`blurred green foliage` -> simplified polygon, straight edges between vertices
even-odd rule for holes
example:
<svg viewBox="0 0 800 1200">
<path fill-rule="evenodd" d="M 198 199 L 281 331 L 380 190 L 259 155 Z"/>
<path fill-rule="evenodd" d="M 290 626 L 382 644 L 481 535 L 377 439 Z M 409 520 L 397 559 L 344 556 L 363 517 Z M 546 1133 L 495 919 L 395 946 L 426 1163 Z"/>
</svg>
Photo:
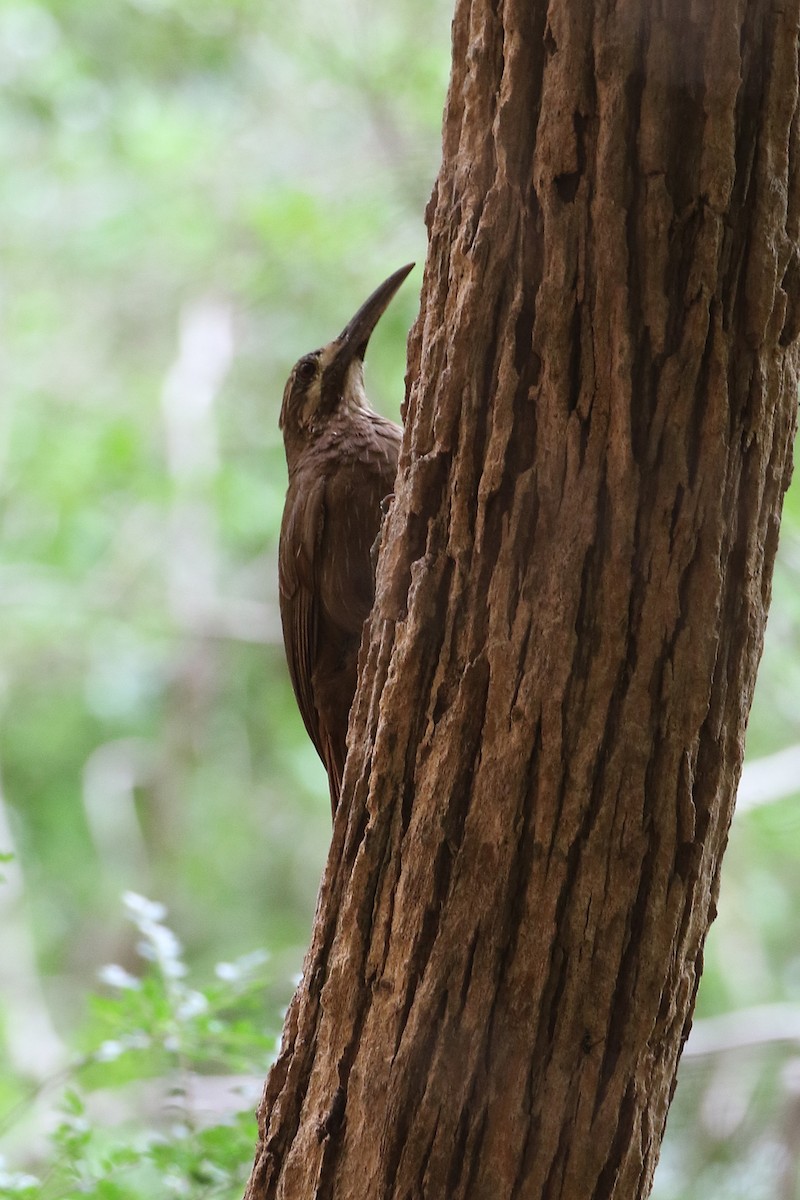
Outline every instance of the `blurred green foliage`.
<svg viewBox="0 0 800 1200">
<path fill-rule="evenodd" d="M 0 847 L 17 851 L 0 892 L 7 951 L 0 966 L 1 1108 L 13 1105 L 84 1024 L 98 967 L 113 960 L 133 970 L 136 942 L 118 902 L 126 887 L 166 902 L 194 970 L 268 946 L 273 955 L 263 1025 L 277 1027 L 306 943 L 329 834 L 328 788 L 303 731 L 286 677 L 276 604 L 276 545 L 286 477 L 277 419 L 284 379 L 297 356 L 331 337 L 384 275 L 414 257 L 420 265 L 377 329 L 368 358 L 368 383 L 378 408 L 396 416 L 402 394 L 405 334 L 413 318 L 425 249 L 422 215 L 438 164 L 440 119 L 448 75 L 450 0 L 279 4 L 272 0 L 6 0 L 0 6 L 0 374 L 0 604 L 0 772 L 4 787 Z M 789 1196 L 786 1123 L 797 1106 L 780 1052 L 754 1049 L 744 1066 L 739 1057 L 691 1061 L 683 1070 L 656 1190 L 661 1199 L 698 1196 Z M 705 1018 L 754 1004 L 799 1001 L 800 821 L 794 796 L 742 815 L 734 825 L 697 1013 Z M 788 496 L 773 610 L 747 747 L 752 757 L 800 742 L 800 492 Z"/>
<path fill-rule="evenodd" d="M 370 5 L 254 2 L 53 0 L 0 6 L 0 237 L 3 243 L 2 322 L 4 397 L 0 422 L 2 481 L 2 724 L 0 763 L 44 975 L 60 995 L 82 995 L 90 968 L 117 948 L 117 896 L 128 884 L 165 898 L 194 955 L 209 959 L 227 942 L 229 953 L 262 941 L 302 947 L 330 829 L 321 770 L 302 733 L 286 679 L 276 608 L 275 550 L 285 484 L 283 452 L 276 422 L 285 376 L 298 355 L 332 336 L 375 284 L 400 263 L 425 254 L 422 212 L 436 167 L 447 58 L 447 10 L 416 3 L 387 14 Z M 377 401 L 396 414 L 402 394 L 405 334 L 415 311 L 414 285 L 408 285 L 377 332 L 367 368 Z"/>
<path fill-rule="evenodd" d="M 47 1087 L 31 1093 L 16 1115 L 24 1133 L 40 1147 L 35 1163 L 37 1173 L 0 1167 L 0 1195 L 26 1200 L 61 1200 L 78 1195 L 97 1200 L 145 1200 L 150 1197 L 186 1196 L 234 1200 L 242 1195 L 253 1154 L 253 1108 L 261 1090 L 261 1078 L 247 1073 L 255 1061 L 263 1062 L 274 1049 L 274 1035 L 264 1029 L 263 995 L 268 979 L 268 954 L 256 953 L 216 965 L 216 979 L 201 990 L 187 983 L 189 972 L 180 942 L 166 922 L 164 906 L 133 893 L 126 893 L 122 903 L 138 937 L 138 950 L 144 962 L 135 976 L 113 963 L 101 973 L 109 995 L 94 998 L 81 1050 L 57 1080 L 56 1105 L 45 1106 Z"/>
</svg>

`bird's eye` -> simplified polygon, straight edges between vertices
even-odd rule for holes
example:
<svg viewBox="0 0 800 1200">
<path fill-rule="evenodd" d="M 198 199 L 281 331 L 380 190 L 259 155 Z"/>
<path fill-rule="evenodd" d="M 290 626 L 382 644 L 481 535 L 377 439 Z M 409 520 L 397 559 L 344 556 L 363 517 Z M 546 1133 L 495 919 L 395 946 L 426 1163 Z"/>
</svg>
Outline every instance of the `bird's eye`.
<svg viewBox="0 0 800 1200">
<path fill-rule="evenodd" d="M 304 358 L 298 364 L 296 374 L 300 382 L 307 384 L 311 382 L 315 377 L 317 373 L 317 364 L 315 358 Z"/>
</svg>

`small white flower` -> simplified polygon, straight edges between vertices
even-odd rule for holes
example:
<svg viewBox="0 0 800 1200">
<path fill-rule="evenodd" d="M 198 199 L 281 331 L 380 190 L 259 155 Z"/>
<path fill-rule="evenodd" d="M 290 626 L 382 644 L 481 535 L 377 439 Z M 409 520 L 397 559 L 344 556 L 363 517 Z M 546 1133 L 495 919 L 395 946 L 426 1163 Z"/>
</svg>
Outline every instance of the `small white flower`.
<svg viewBox="0 0 800 1200">
<path fill-rule="evenodd" d="M 170 979 L 180 979 L 186 976 L 188 972 L 186 964 L 179 959 L 166 959 L 161 962 L 161 968 L 164 975 Z"/>
<path fill-rule="evenodd" d="M 221 962 L 215 965 L 215 973 L 219 979 L 228 982 L 237 982 L 256 971 L 269 961 L 270 955 L 266 950 L 259 949 L 239 957 L 233 962 Z"/>
<path fill-rule="evenodd" d="M 25 1173 L 17 1172 L 6 1172 L 0 1168 L 0 1188 L 5 1195 L 41 1186 L 41 1181 L 36 1177 Z"/>
<path fill-rule="evenodd" d="M 159 902 L 150 900 L 133 891 L 125 891 L 122 896 L 122 901 L 132 918 L 137 921 L 156 922 L 163 920 L 167 914 L 167 908 Z"/>
<path fill-rule="evenodd" d="M 184 997 L 181 1002 L 177 1007 L 176 1012 L 177 1017 L 181 1020 L 188 1020 L 207 1011 L 208 1007 L 208 1002 L 204 994 L 200 992 L 191 990 L 187 990 Z"/>
<path fill-rule="evenodd" d="M 171 1194 L 177 1196 L 185 1196 L 189 1195 L 191 1186 L 189 1181 L 182 1176 L 168 1172 L 163 1178 L 163 1182 Z"/>
<path fill-rule="evenodd" d="M 120 966 L 119 964 L 107 964 L 100 968 L 98 975 L 101 981 L 112 987 L 120 989 L 137 990 L 141 988 L 141 981 Z"/>
<path fill-rule="evenodd" d="M 156 924 L 149 928 L 142 930 L 152 946 L 156 957 L 161 964 L 166 974 L 174 977 L 185 974 L 185 969 L 180 960 L 182 952 L 182 945 L 172 930 L 165 926 Z M 172 964 L 178 964 L 177 968 Z"/>
<path fill-rule="evenodd" d="M 224 962 L 218 962 L 215 967 L 215 974 L 221 980 L 228 982 L 238 981 L 241 976 L 241 972 L 239 967 L 236 963 Z"/>
<path fill-rule="evenodd" d="M 102 1062 L 112 1062 L 117 1060 L 125 1051 L 126 1047 L 121 1040 L 107 1040 L 101 1044 L 94 1055 L 95 1061 Z"/>
</svg>

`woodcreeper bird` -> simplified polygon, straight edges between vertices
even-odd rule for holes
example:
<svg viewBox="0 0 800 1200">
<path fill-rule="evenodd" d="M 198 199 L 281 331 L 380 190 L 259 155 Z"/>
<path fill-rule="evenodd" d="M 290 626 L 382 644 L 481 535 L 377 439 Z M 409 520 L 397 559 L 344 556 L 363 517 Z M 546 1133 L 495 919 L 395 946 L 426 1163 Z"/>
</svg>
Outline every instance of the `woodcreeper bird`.
<svg viewBox="0 0 800 1200">
<path fill-rule="evenodd" d="M 408 264 L 394 273 L 372 293 L 333 342 L 298 359 L 285 386 L 279 422 L 283 435 L 289 479 L 279 543 L 279 598 L 285 648 L 292 684 L 305 727 L 327 770 L 333 815 L 338 805 L 345 759 L 348 719 L 357 681 L 357 660 L 363 625 L 373 604 L 375 582 L 372 550 L 381 526 L 383 500 L 393 492 L 402 428 L 371 410 L 363 384 L 363 359 L 373 329 L 414 264 Z"/>
</svg>

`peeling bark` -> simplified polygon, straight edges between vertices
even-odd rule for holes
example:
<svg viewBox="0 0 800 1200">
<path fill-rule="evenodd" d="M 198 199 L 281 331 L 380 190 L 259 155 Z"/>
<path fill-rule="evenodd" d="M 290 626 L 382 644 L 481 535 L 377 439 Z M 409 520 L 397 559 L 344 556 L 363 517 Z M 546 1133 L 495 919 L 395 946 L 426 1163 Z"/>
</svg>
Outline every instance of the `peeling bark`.
<svg viewBox="0 0 800 1200">
<path fill-rule="evenodd" d="M 430 239 L 420 316 L 410 338 L 406 430 L 394 503 L 385 527 L 375 607 L 365 633 L 343 793 L 304 973 L 259 1113 L 260 1141 L 248 1198 L 626 1199 L 648 1195 L 701 970 L 703 942 L 713 915 L 769 599 L 782 498 L 790 477 L 799 364 L 798 0 L 646 0 L 590 5 L 581 0 L 457 0 L 442 167 L 427 214 Z"/>
</svg>

